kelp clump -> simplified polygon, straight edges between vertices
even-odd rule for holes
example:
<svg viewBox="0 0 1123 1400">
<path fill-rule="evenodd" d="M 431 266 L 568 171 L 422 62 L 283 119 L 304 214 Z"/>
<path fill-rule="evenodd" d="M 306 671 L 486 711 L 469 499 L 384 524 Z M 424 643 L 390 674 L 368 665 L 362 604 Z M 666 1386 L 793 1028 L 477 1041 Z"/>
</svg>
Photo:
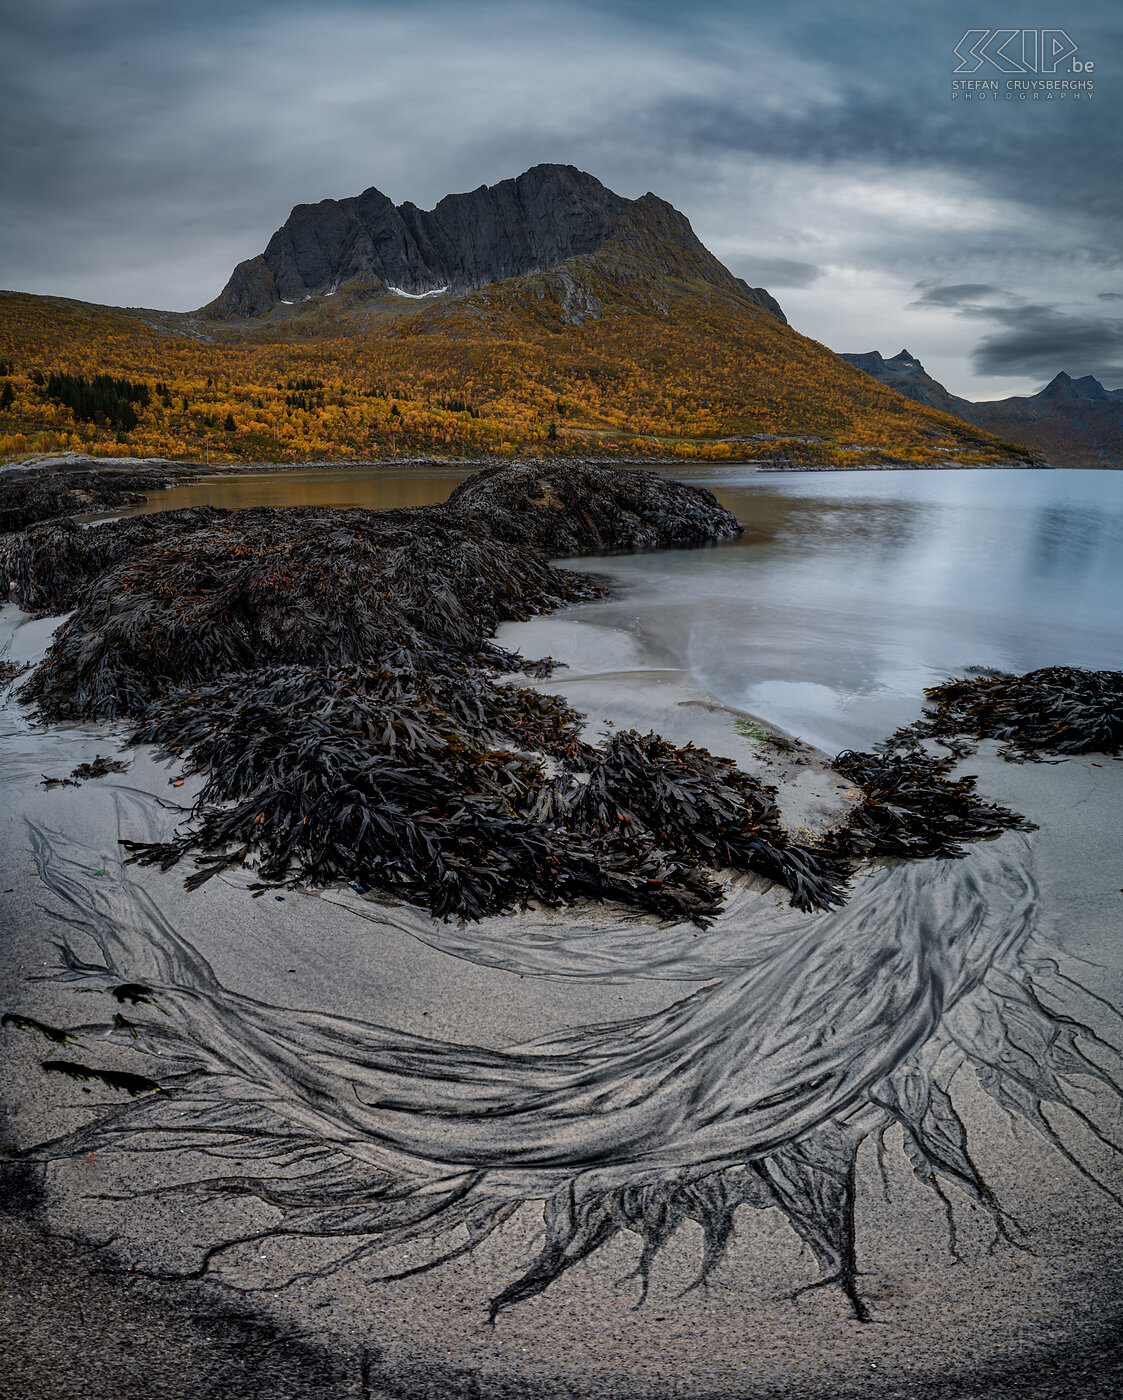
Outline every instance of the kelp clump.
<svg viewBox="0 0 1123 1400">
<path fill-rule="evenodd" d="M 460 527 L 435 512 L 263 508 L 226 514 L 205 525 L 158 539 L 89 583 L 74 615 L 65 623 L 25 690 L 48 719 L 137 717 L 154 701 L 183 684 L 204 684 L 227 672 L 254 672 L 264 681 L 268 667 L 280 665 L 328 666 L 360 662 L 417 672 L 438 668 L 448 659 L 511 663 L 488 639 L 499 622 L 604 594 L 604 583 L 588 575 L 552 569 L 541 551 L 503 543 Z"/>
<path fill-rule="evenodd" d="M 211 686 L 172 694 L 135 733 L 134 741 L 155 743 L 206 778 L 187 829 L 176 842 L 131 847 L 138 859 L 168 868 L 191 851 L 201 857 L 192 887 L 233 863 L 251 863 L 266 882 L 295 879 L 317 884 L 341 877 L 421 904 L 439 916 L 476 918 L 525 905 L 530 899 L 553 905 L 591 897 L 633 904 L 669 918 L 704 921 L 721 907 L 721 886 L 706 870 L 725 866 L 765 875 L 792 890 L 793 902 L 807 909 L 839 902 L 839 871 L 829 856 L 788 842 L 769 791 L 730 763 L 691 747 L 677 749 L 652 735 L 620 734 L 601 750 L 580 739 L 581 717 L 558 698 L 491 681 L 478 667 L 462 666 L 416 675 L 393 669 L 292 667 L 223 677 Z"/>
<path fill-rule="evenodd" d="M 999 672 L 981 673 L 951 680 L 925 691 L 933 703 L 915 728 L 919 735 L 943 739 L 964 735 L 1001 740 L 1006 757 L 1025 758 L 1041 754 L 1119 753 L 1123 740 L 1123 672 L 1050 666 L 1021 675 Z"/>
<path fill-rule="evenodd" d="M 1010 829 L 1032 830 L 1036 827 L 1021 815 L 981 799 L 975 791 L 975 776 L 951 777 L 955 756 L 932 756 L 915 745 L 881 752 L 842 751 L 834 761 L 834 768 L 862 791 L 862 799 L 851 811 L 845 825 L 828 837 L 828 843 L 840 853 L 860 857 L 884 857 L 956 859 L 966 855 L 963 843 L 988 839 Z"/>
<path fill-rule="evenodd" d="M 229 513 L 212 507 L 199 507 L 131 517 L 86 529 L 69 519 L 41 523 L 19 533 L 0 537 L 0 576 L 7 580 L 12 598 L 19 607 L 36 617 L 58 615 L 76 607 L 88 585 L 112 567 L 169 540 L 209 526 Z"/>
</svg>

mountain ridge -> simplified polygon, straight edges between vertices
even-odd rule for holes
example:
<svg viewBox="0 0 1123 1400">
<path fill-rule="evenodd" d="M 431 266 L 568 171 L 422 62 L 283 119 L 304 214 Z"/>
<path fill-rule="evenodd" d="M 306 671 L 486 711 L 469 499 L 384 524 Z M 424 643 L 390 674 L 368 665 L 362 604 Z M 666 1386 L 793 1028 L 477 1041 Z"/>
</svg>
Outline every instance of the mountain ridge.
<svg viewBox="0 0 1123 1400">
<path fill-rule="evenodd" d="M 537 166 L 508 182 L 440 200 L 434 212 L 394 205 L 380 192 L 298 208 L 262 253 L 238 265 L 218 299 L 191 313 L 111 308 L 15 293 L 0 294 L 0 345 L 6 346 L 7 384 L 0 386 L 0 454 L 71 451 L 198 460 L 293 461 L 532 455 L 750 460 L 774 466 L 969 465 L 1034 461 L 1033 454 L 890 390 L 788 325 L 771 295 L 733 275 L 696 237 L 686 216 L 653 193 L 627 200 L 571 166 Z"/>
<path fill-rule="evenodd" d="M 447 195 L 428 212 L 407 201 L 398 206 L 373 186 L 356 196 L 297 205 L 260 254 L 239 264 L 219 296 L 200 310 L 200 314 L 223 317 L 261 317 L 280 304 L 293 304 L 346 289 L 420 299 L 449 292 L 472 291 L 496 282 L 545 271 L 574 258 L 594 253 L 615 239 L 646 252 L 663 274 L 678 276 L 696 274 L 719 285 L 730 281 L 781 321 L 786 319 L 772 295 L 733 276 L 700 242 L 685 215 L 650 191 L 634 201 L 614 193 L 593 176 L 570 165 L 540 164 L 513 178 L 465 193 Z"/>
<path fill-rule="evenodd" d="M 1075 379 L 1062 370 L 1036 394 L 988 401 L 972 401 L 954 395 L 926 372 L 921 362 L 904 349 L 892 358 L 884 358 L 879 352 L 843 353 L 841 358 L 897 392 L 1009 440 L 1045 454 L 1055 465 L 1073 467 L 1106 466 L 1123 468 L 1123 389 L 1108 390 L 1092 374 Z"/>
</svg>

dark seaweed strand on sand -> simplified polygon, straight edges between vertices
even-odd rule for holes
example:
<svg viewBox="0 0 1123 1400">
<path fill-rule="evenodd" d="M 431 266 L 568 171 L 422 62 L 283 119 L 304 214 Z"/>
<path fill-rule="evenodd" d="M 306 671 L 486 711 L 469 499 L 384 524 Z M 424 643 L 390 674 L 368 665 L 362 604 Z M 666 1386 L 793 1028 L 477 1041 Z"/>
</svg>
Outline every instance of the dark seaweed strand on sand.
<svg viewBox="0 0 1123 1400">
<path fill-rule="evenodd" d="M 974 675 L 950 680 L 925 691 L 932 704 L 920 726 L 920 732 L 937 738 L 966 734 L 976 738 L 993 738 L 1003 741 L 1003 754 L 1008 757 L 1034 757 L 1043 752 L 1054 754 L 1077 754 L 1095 752 L 1117 755 L 1123 742 L 1123 672 L 1049 666 L 1020 676 L 1001 672 Z"/>
<path fill-rule="evenodd" d="M 1019 814 L 980 798 L 975 791 L 975 776 L 951 777 L 957 756 L 935 757 L 913 747 L 901 752 L 841 752 L 833 766 L 862 792 L 862 801 L 853 808 L 845 825 L 825 839 L 839 854 L 862 858 L 883 857 L 956 859 L 965 855 L 964 843 L 989 839 L 1006 830 L 1034 830 L 1035 825 Z"/>
</svg>

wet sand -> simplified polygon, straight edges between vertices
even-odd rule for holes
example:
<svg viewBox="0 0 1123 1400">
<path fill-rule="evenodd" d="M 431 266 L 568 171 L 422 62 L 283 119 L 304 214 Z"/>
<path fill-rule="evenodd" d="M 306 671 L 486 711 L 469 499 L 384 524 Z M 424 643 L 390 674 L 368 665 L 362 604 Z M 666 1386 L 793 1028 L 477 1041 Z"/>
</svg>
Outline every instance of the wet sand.
<svg viewBox="0 0 1123 1400">
<path fill-rule="evenodd" d="M 1116 1393 L 1123 1212 L 1077 1165 L 1120 1193 L 1118 1156 L 1091 1135 L 1074 1108 L 1121 1140 L 1118 1095 L 1086 1081 L 1046 1115 L 1058 1143 L 983 1091 L 988 1074 L 1030 1081 L 1048 1068 L 1050 1047 L 1017 984 L 1119 1046 L 1123 1000 L 1121 765 L 1095 756 L 1046 765 L 1002 763 L 988 744 L 964 764 L 985 794 L 1031 816 L 1041 829 L 974 847 L 966 861 L 874 871 L 860 878 L 845 916 L 799 914 L 760 881 L 737 881 L 726 913 L 707 931 L 608 910 L 536 912 L 459 928 L 343 890 L 251 897 L 248 877 L 230 872 L 188 895 L 178 874 L 122 865 L 117 837 L 150 838 L 173 827 L 193 788 L 103 727 L 32 730 L 11 702 L 1 712 L 3 1006 L 56 1026 L 87 1025 L 81 1051 L 5 1029 L 5 1141 L 16 1150 L 75 1135 L 38 1154 L 5 1229 L 24 1263 L 9 1272 L 8 1294 L 61 1321 L 57 1329 L 13 1332 L 22 1394 L 43 1348 L 39 1395 L 93 1395 L 96 1376 L 117 1376 L 123 1394 L 161 1394 L 161 1365 L 195 1365 L 180 1333 L 150 1363 L 123 1362 L 107 1338 L 111 1287 L 130 1291 L 145 1347 L 159 1349 L 161 1309 L 220 1317 L 215 1334 L 234 1336 L 249 1314 L 264 1356 L 280 1335 L 289 1369 L 247 1380 L 244 1338 L 227 1379 L 207 1361 L 213 1393 L 401 1396 L 1061 1395 Z M 969 931 L 984 966 L 953 1025 L 939 1008 L 940 1070 L 983 1181 L 1026 1232 L 1020 1249 L 996 1237 L 993 1212 L 953 1185 L 942 1200 L 917 1176 L 900 1126 L 863 1136 L 854 1161 L 859 1289 L 874 1323 L 858 1322 L 837 1287 L 795 1294 L 821 1273 L 783 1211 L 744 1204 L 707 1286 L 690 1290 L 703 1258 L 702 1229 L 689 1217 L 652 1264 L 647 1300 L 638 1307 L 640 1239 L 625 1228 L 488 1326 L 488 1301 L 522 1275 L 541 1243 L 542 1201 L 588 1152 L 604 1192 L 631 1181 L 677 1181 L 709 1128 L 684 1095 L 644 1124 L 647 1165 L 612 1144 L 703 1061 L 700 1094 L 745 1053 L 749 1072 L 787 1083 L 811 1044 L 838 1038 L 841 1065 L 875 1053 L 907 1012 L 895 999 L 906 966 L 952 968 L 950 929 Z M 624 633 L 594 655 L 564 616 L 503 629 L 502 643 L 571 660 L 549 683 L 601 724 L 655 726 L 676 743 L 689 739 L 772 774 L 792 825 L 821 824 L 847 793 L 814 750 L 780 755 L 749 739 L 676 672 L 636 673 Z M 439 1160 L 442 1123 L 465 1144 L 459 1156 L 489 1163 L 474 1209 L 511 1208 L 477 1249 L 414 1277 L 379 1282 L 462 1244 L 471 1225 Z M 103 1131 L 129 1099 L 39 1068 L 60 1055 L 182 1084 L 177 1095 L 151 1097 Z M 118 978 L 152 985 L 159 1009 L 124 1005 L 158 1054 L 96 1027 L 121 1008 L 104 989 Z M 821 998 L 817 1039 L 787 1045 L 769 1009 L 803 982 Z M 587 1111 L 541 1107 L 567 1055 L 594 1087 Z M 130 769 L 74 788 L 39 785 L 100 753 L 124 757 Z M 855 967 L 851 1002 L 842 954 L 859 932 L 898 971 L 882 980 Z M 15 659 L 39 654 L 50 628 L 4 611 Z M 489 1098 L 507 1054 L 537 1107 Z M 310 1194 L 281 1236 L 282 1206 L 261 1196 L 263 1178 Z M 96 1316 L 73 1328 L 90 1271 L 107 1265 L 132 1277 L 90 1283 Z M 837 1121 L 864 1132 L 870 1096 L 840 1103 Z M 218 1243 L 245 1238 L 214 1257 L 204 1282 L 182 1282 Z M 227 1191 L 162 1191 L 207 1177 L 236 1184 Z M 746 1088 L 731 1081 L 723 1122 L 748 1122 L 733 1112 Z M 716 1173 L 739 1159 L 717 1143 L 707 1160 Z M 769 992 L 766 974 L 787 956 L 793 964 Z M 97 1358 L 84 1376 L 72 1358 L 81 1345 Z M 60 979 L 60 941 L 70 947 L 70 977 Z M 394 1202 L 378 1193 L 388 1179 L 402 1187 Z M 342 1259 L 369 1238 L 382 1248 Z M 677 1034 L 684 1059 L 665 1059 Z M 878 1018 L 858 1034 L 864 1007 Z"/>
</svg>

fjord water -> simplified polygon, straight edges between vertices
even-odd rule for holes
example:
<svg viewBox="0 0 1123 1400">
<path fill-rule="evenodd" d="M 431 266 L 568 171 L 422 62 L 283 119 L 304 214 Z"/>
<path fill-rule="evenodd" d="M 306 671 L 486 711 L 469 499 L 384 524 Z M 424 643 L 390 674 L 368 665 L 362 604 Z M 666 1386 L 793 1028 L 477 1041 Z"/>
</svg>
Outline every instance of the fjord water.
<svg viewBox="0 0 1123 1400">
<path fill-rule="evenodd" d="M 746 527 L 743 539 L 713 548 L 569 561 L 566 566 L 611 574 L 620 586 L 618 597 L 567 612 L 567 619 L 595 629 L 625 629 L 639 645 L 640 665 L 684 670 L 722 705 L 762 717 L 829 751 L 867 746 L 918 715 L 925 687 L 974 665 L 1021 671 L 1052 664 L 1113 668 L 1123 666 L 1123 473 L 1100 471 L 993 470 L 875 471 L 779 474 L 741 465 L 678 465 L 659 471 L 710 488 Z M 444 500 L 472 469 L 402 467 L 315 470 L 215 477 L 154 495 L 145 510 L 205 504 L 237 508 L 259 505 L 419 506 Z"/>
<path fill-rule="evenodd" d="M 1008 470 L 878 471 L 779 475 L 740 466 L 707 466 L 673 472 L 712 490 L 747 528 L 742 540 L 712 548 L 577 562 L 572 567 L 608 572 L 622 588 L 614 600 L 581 608 L 576 615 L 589 626 L 627 629 L 652 667 L 680 667 L 720 703 L 761 717 L 829 751 L 868 746 L 919 714 L 924 688 L 974 665 L 1020 671 L 1056 664 L 1115 669 L 1123 665 L 1123 472 Z"/>
</svg>

